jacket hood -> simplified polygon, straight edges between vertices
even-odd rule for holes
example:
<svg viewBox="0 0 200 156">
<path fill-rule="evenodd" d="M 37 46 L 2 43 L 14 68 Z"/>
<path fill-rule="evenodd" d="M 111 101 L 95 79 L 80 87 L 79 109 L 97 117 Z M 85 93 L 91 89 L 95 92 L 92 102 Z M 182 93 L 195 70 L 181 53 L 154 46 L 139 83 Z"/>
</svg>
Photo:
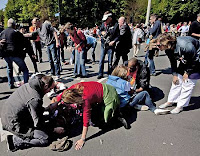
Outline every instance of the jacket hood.
<svg viewBox="0 0 200 156">
<path fill-rule="evenodd" d="M 39 96 L 40 94 L 42 98 L 44 95 L 42 85 L 42 81 L 36 76 L 34 76 L 34 77 L 30 79 L 28 83 L 29 83 L 30 87 L 38 92 Z"/>
</svg>

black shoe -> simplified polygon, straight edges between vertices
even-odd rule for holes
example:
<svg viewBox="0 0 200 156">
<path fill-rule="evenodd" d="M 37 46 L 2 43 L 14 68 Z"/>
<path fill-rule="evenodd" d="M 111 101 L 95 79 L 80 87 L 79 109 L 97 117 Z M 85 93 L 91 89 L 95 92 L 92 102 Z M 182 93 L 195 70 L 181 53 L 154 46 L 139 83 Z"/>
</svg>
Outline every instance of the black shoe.
<svg viewBox="0 0 200 156">
<path fill-rule="evenodd" d="M 87 78 L 87 75 L 83 76 L 81 74 L 80 78 Z"/>
<path fill-rule="evenodd" d="M 121 117 L 118 117 L 118 119 L 124 127 L 125 129 L 129 129 L 129 127 L 125 119 Z"/>
<path fill-rule="evenodd" d="M 104 77 L 102 75 L 98 75 L 97 79 L 100 79 Z"/>
<path fill-rule="evenodd" d="M 13 139 L 13 135 L 7 135 L 7 146 L 8 150 L 14 152 L 18 150 L 18 148 L 14 146 Z"/>
<path fill-rule="evenodd" d="M 12 89 L 18 88 L 16 86 L 12 85 L 11 84 L 9 88 Z"/>
</svg>

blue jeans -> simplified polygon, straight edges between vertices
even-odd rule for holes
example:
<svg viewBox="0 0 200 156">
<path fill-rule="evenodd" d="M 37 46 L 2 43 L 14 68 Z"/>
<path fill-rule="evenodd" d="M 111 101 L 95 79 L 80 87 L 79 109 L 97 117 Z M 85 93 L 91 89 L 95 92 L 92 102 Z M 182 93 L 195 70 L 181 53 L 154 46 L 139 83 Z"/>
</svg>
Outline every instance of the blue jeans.
<svg viewBox="0 0 200 156">
<path fill-rule="evenodd" d="M 154 74 L 155 72 L 155 68 L 154 59 L 153 61 L 155 51 L 153 50 L 149 50 L 146 52 L 145 59 L 145 64 L 148 66 L 150 70 L 150 74 Z"/>
<path fill-rule="evenodd" d="M 95 51 L 97 43 L 98 42 L 93 42 L 95 43 L 90 44 L 88 48 L 87 46 L 86 58 L 87 60 L 87 53 L 90 49 L 91 47 L 92 49 L 91 53 L 92 57 L 92 62 L 95 62 Z"/>
<path fill-rule="evenodd" d="M 51 70 L 51 74 L 54 75 L 58 75 L 56 76 L 60 75 L 59 62 L 57 56 L 56 48 L 56 44 L 54 43 L 53 43 L 47 46 L 47 48 L 48 59 L 49 59 Z"/>
<path fill-rule="evenodd" d="M 85 60 L 85 55 L 86 57 L 85 53 L 85 49 L 82 49 L 82 51 L 78 52 L 78 50 L 75 50 L 75 62 L 74 71 L 74 75 L 79 75 L 86 76 Z M 81 74 L 80 72 L 81 70 Z"/>
<path fill-rule="evenodd" d="M 101 53 L 99 65 L 99 74 L 97 75 L 102 76 L 103 76 L 104 67 L 104 63 L 106 52 L 108 55 L 108 75 L 110 75 L 112 71 L 112 65 L 113 53 L 113 49 L 111 48 L 105 49 L 104 42 L 105 41 L 101 40 Z"/>
<path fill-rule="evenodd" d="M 70 60 L 71 58 L 73 64 L 75 61 L 74 62 L 75 58 L 75 50 L 73 50 L 71 54 Z"/>
<path fill-rule="evenodd" d="M 24 83 L 27 83 L 29 78 L 29 72 L 27 67 L 23 59 L 19 57 L 6 57 L 4 58 L 6 62 L 7 68 L 8 82 L 9 86 L 14 85 L 13 70 L 13 62 L 15 62 L 18 66 L 21 72 L 22 71 L 23 73 Z"/>
<path fill-rule="evenodd" d="M 57 55 L 58 65 L 59 63 L 59 67 L 60 73 L 62 71 L 61 58 L 60 60 L 61 54 L 61 52 L 60 47 L 58 48 L 56 48 Z"/>
<path fill-rule="evenodd" d="M 137 94 L 136 95 L 129 104 L 131 106 L 133 106 L 137 104 L 143 104 L 148 106 L 150 110 L 150 111 L 155 112 L 153 111 L 157 108 L 153 105 L 153 103 L 148 92 L 147 91 L 143 91 L 141 92 L 140 92 Z"/>
</svg>

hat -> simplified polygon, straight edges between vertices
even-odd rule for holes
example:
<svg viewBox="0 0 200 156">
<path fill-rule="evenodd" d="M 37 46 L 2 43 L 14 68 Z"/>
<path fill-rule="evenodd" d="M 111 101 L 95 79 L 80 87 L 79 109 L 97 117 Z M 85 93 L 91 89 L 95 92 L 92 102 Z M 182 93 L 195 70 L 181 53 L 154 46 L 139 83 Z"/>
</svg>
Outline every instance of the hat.
<svg viewBox="0 0 200 156">
<path fill-rule="evenodd" d="M 102 21 L 106 21 L 108 17 L 112 16 L 112 13 L 107 14 L 103 15 Z"/>
</svg>

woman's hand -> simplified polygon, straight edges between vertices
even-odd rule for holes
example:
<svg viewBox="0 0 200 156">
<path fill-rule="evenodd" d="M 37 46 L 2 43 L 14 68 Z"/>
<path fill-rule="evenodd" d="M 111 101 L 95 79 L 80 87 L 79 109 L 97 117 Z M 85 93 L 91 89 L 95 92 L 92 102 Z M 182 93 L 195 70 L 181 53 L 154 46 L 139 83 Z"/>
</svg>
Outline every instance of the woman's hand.
<svg viewBox="0 0 200 156">
<path fill-rule="evenodd" d="M 75 149 L 78 150 L 82 149 L 83 145 L 84 147 L 85 140 L 83 139 L 78 140 L 75 144 Z"/>
<path fill-rule="evenodd" d="M 178 76 L 173 76 L 173 81 L 171 81 L 175 84 L 173 85 L 178 85 L 179 83 Z"/>
</svg>

